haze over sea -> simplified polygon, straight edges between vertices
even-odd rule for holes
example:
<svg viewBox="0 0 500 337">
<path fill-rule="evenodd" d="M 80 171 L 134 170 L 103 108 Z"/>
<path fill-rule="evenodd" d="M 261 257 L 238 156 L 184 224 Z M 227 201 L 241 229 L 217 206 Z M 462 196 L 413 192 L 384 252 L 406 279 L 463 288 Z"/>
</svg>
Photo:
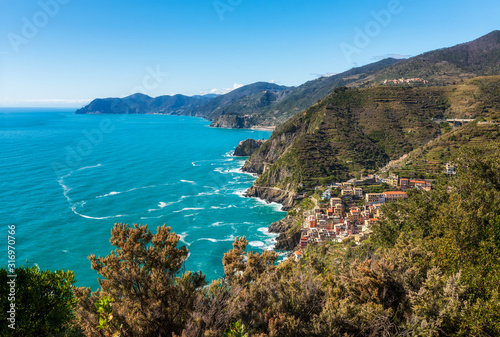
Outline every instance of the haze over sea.
<svg viewBox="0 0 500 337">
<path fill-rule="evenodd" d="M 272 247 L 275 236 L 267 233 L 268 224 L 284 217 L 279 205 L 241 196 L 256 178 L 240 171 L 245 159 L 232 157 L 231 153 L 240 141 L 249 138 L 260 139 L 269 137 L 271 133 L 264 131 L 217 129 L 208 127 L 209 122 L 203 119 L 179 116 L 141 115 L 74 115 L 74 109 L 40 109 L 0 108 L 0 217 L 5 226 L 0 235 L 3 243 L 7 241 L 7 225 L 16 224 L 16 265 L 32 266 L 36 264 L 42 269 L 67 269 L 75 271 L 78 285 L 97 288 L 97 273 L 93 271 L 87 258 L 90 254 L 105 256 L 114 248 L 109 242 L 111 229 L 116 222 L 147 224 L 154 233 L 159 225 L 168 224 L 181 238 L 180 244 L 188 247 L 190 254 L 185 264 L 185 269 L 204 272 L 209 280 L 223 276 L 222 257 L 231 248 L 234 238 L 246 235 L 250 250 L 258 252 Z"/>
</svg>

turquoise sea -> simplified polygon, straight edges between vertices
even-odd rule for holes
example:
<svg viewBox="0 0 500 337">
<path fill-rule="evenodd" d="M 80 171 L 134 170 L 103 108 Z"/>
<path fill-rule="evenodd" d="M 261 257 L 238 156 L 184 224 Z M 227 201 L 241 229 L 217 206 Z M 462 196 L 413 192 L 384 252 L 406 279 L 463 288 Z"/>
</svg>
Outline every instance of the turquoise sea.
<svg viewBox="0 0 500 337">
<path fill-rule="evenodd" d="M 240 172 L 244 159 L 232 157 L 231 153 L 240 141 L 249 138 L 260 139 L 269 137 L 271 133 L 263 131 L 219 129 L 209 128 L 209 122 L 203 119 L 179 116 L 143 115 L 75 115 L 72 109 L 40 109 L 0 108 L 0 218 L 3 224 L 0 237 L 4 245 L 4 267 L 7 260 L 7 225 L 16 225 L 16 265 L 38 266 L 42 269 L 69 269 L 76 273 L 77 285 L 97 288 L 97 273 L 91 270 L 87 257 L 91 254 L 104 256 L 114 249 L 109 242 L 111 229 L 116 222 L 147 224 L 154 233 L 158 225 L 168 224 L 181 238 L 180 244 L 188 246 L 190 254 L 185 264 L 185 270 L 202 271 L 209 280 L 223 276 L 222 257 L 231 247 L 235 237 L 246 236 L 252 252 L 272 248 L 275 236 L 267 233 L 269 224 L 286 216 L 278 204 L 269 204 L 257 199 L 243 197 L 243 193 L 256 178 Z"/>
</svg>

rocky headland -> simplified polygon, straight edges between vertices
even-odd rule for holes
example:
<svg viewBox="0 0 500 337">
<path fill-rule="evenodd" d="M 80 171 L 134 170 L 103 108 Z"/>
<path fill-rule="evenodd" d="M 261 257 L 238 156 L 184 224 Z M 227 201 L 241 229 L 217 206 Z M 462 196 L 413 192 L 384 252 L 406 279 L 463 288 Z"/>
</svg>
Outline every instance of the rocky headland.
<svg viewBox="0 0 500 337">
<path fill-rule="evenodd" d="M 233 154 L 234 156 L 249 157 L 256 151 L 261 147 L 264 142 L 264 140 L 260 140 L 248 139 L 247 140 L 241 141 L 235 150 Z"/>
</svg>

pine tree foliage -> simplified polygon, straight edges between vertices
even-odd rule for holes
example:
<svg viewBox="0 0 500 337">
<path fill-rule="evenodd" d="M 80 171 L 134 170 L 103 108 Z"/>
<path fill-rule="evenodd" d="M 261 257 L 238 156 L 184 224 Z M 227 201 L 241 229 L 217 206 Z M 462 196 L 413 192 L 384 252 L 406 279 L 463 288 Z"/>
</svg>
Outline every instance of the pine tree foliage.
<svg viewBox="0 0 500 337">
<path fill-rule="evenodd" d="M 157 233 L 153 235 L 145 226 L 136 225 L 132 227 L 119 223 L 112 229 L 111 243 L 118 248 L 106 257 L 89 256 L 92 268 L 102 275 L 104 279 L 99 279 L 100 290 L 91 294 L 89 289 L 78 288 L 74 291 L 80 302 L 76 311 L 87 336 L 112 335 L 117 331 L 122 336 L 171 336 L 172 332 L 180 332 L 185 325 L 197 298 L 196 290 L 205 284 L 204 277 L 201 273 L 186 272 L 180 275 L 180 269 L 188 254 L 186 247 L 176 248 L 180 237 L 171 232 L 170 227 L 162 226 L 157 228 Z M 96 301 L 108 295 L 113 301 L 113 316 L 106 329 L 98 328 L 98 315 L 94 308 Z"/>
</svg>

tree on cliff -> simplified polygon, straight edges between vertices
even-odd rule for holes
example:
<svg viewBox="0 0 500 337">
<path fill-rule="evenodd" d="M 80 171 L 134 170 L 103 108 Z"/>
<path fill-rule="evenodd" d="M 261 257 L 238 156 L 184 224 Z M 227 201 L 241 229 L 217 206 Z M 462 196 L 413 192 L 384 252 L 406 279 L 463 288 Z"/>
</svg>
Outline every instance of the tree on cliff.
<svg viewBox="0 0 500 337">
<path fill-rule="evenodd" d="M 87 336 L 106 336 L 118 333 L 122 336 L 170 336 L 174 333 L 181 333 L 194 307 L 198 294 L 197 289 L 205 285 L 205 276 L 200 273 L 187 272 L 181 275 L 179 271 L 188 254 L 186 247 L 176 248 L 180 237 L 170 232 L 170 227 L 162 226 L 157 228 L 157 232 L 154 236 L 145 226 L 137 225 L 131 226 L 121 223 L 115 225 L 111 232 L 111 243 L 118 248 L 105 258 L 90 255 L 91 267 L 105 278 L 99 280 L 101 289 L 93 293 L 87 288 L 75 288 L 75 294 L 79 301 L 76 312 L 82 328 Z"/>
</svg>

